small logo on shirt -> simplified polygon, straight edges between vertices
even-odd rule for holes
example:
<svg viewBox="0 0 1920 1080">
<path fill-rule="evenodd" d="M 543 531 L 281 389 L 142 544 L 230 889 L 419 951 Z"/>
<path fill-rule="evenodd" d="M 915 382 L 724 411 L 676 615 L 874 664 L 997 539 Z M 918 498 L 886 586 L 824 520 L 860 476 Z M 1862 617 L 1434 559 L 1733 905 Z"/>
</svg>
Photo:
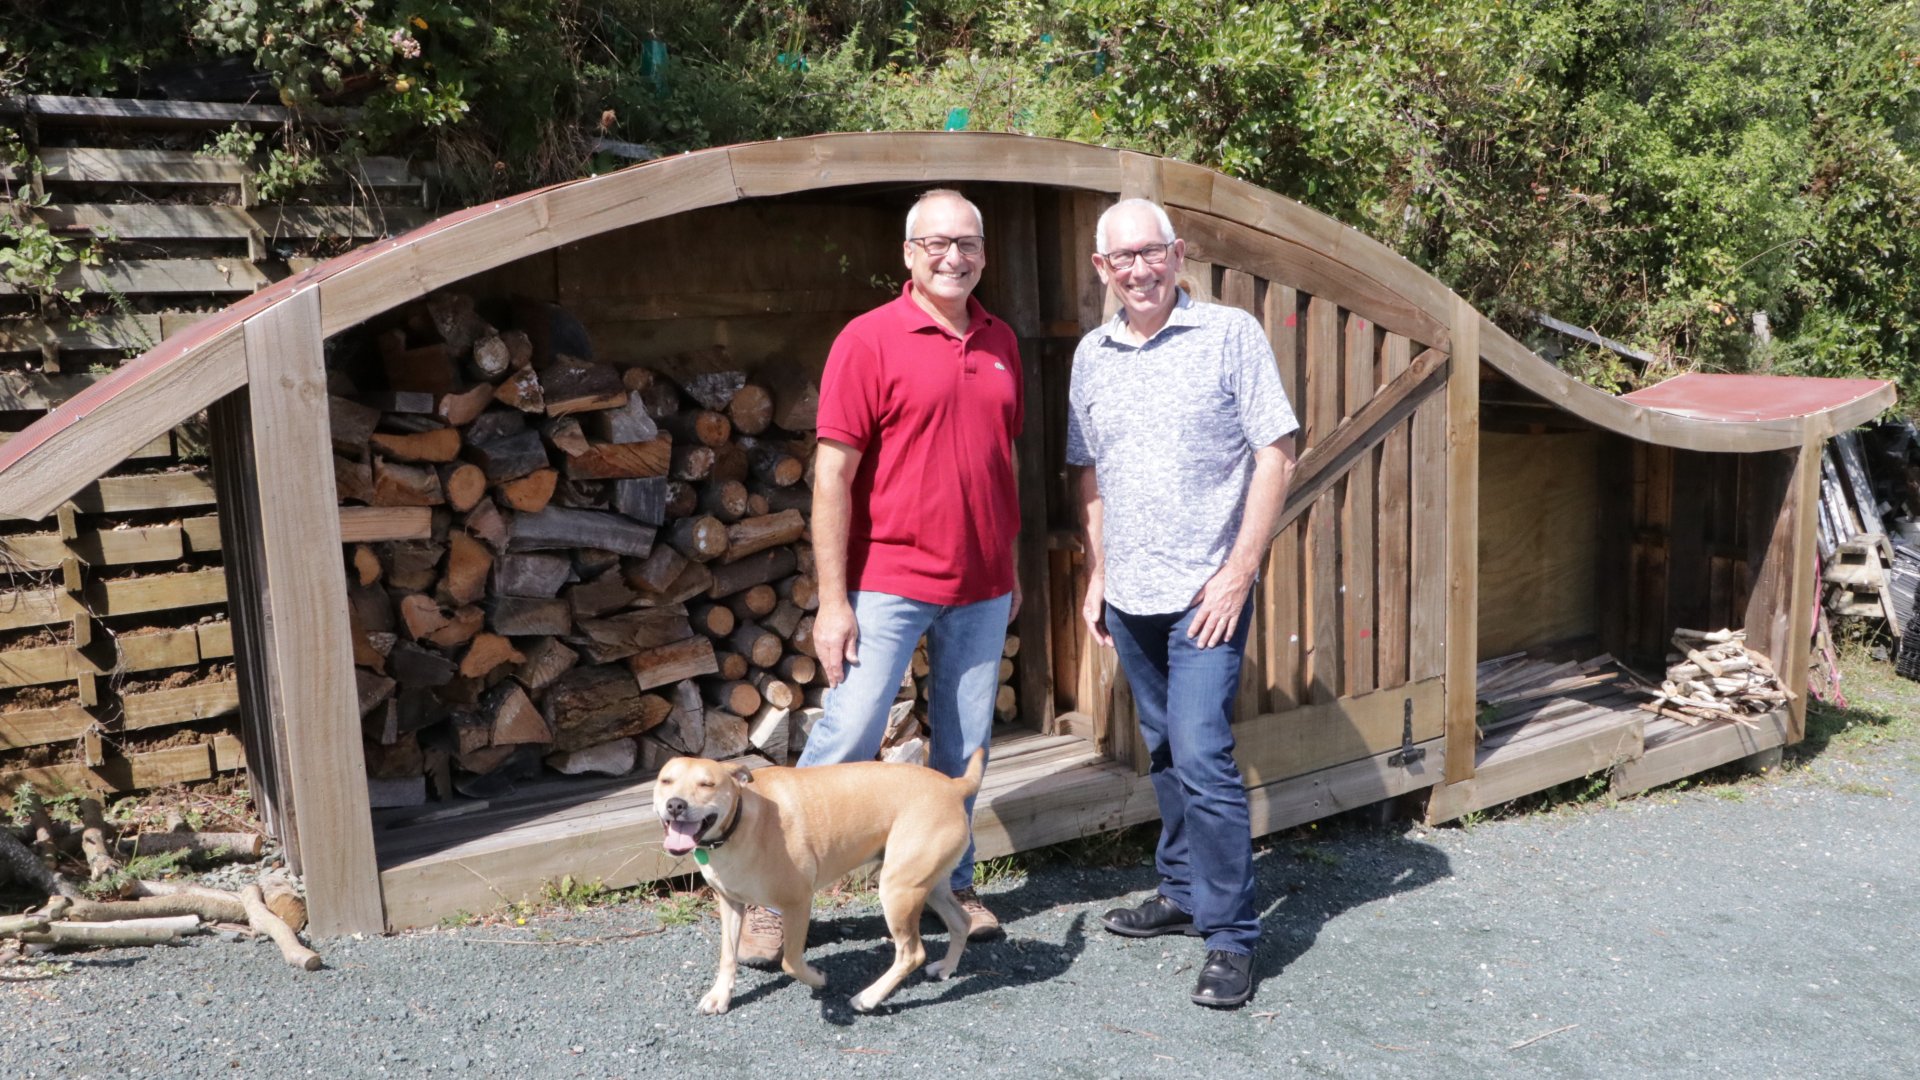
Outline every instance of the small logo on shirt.
<svg viewBox="0 0 1920 1080">
<path fill-rule="evenodd" d="M 1007 370 L 1004 364 L 1000 362 L 996 362 L 994 366 L 997 370 L 1001 370 L 1003 371 Z"/>
</svg>

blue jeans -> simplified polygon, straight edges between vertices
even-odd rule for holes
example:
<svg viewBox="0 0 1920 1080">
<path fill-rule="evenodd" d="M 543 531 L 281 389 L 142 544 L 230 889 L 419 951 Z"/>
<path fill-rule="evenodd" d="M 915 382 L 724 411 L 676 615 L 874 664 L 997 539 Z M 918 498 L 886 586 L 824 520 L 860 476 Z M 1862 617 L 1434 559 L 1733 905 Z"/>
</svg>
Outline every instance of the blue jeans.
<svg viewBox="0 0 1920 1080">
<path fill-rule="evenodd" d="M 886 717 L 921 635 L 927 635 L 930 666 L 928 703 L 930 735 L 929 766 L 952 777 L 962 774 L 973 751 L 990 743 L 999 667 L 1006 640 L 1011 594 L 967 605 L 946 606 L 873 591 L 854 591 L 850 596 L 858 627 L 857 662 L 846 666 L 846 678 L 825 695 L 823 716 L 815 722 L 798 767 L 875 759 L 885 736 Z M 955 891 L 972 885 L 974 848 L 970 830 L 968 846 L 950 880 Z M 965 805 L 970 823 L 976 799 L 970 797 Z"/>
<path fill-rule="evenodd" d="M 1186 634 L 1196 609 L 1166 614 L 1132 616 L 1107 604 L 1106 621 L 1134 697 L 1150 764 L 1149 775 L 1161 813 L 1162 829 L 1156 855 L 1160 894 L 1191 916 L 1210 949 L 1251 955 L 1261 930 L 1255 910 L 1249 811 L 1244 784 L 1233 754 L 1235 744 L 1230 725 L 1251 615 L 1251 597 L 1232 638 L 1209 649 L 1198 648 Z"/>
</svg>

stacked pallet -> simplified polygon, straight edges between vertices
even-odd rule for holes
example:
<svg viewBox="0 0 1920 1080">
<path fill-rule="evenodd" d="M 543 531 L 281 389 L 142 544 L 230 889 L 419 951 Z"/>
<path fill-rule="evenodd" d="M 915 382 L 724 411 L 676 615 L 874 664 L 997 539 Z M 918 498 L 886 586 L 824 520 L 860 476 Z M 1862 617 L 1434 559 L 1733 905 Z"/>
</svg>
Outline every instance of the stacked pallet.
<svg viewBox="0 0 1920 1080">
<path fill-rule="evenodd" d="M 25 782 L 46 791 L 120 792 L 200 779 L 243 766 L 242 746 L 234 734 L 238 704 L 206 432 L 198 423 L 168 433 L 140 449 L 47 520 L 0 525 L 0 555 L 10 575 L 0 586 L 0 801 Z M 17 430 L 102 377 L 129 356 L 288 272 L 292 262 L 330 252 L 350 238 L 377 235 L 374 219 L 388 215 L 388 228 L 419 219 L 422 188 L 399 161 L 374 160 L 317 192 L 324 206 L 260 207 L 252 194 L 252 161 L 201 153 L 216 133 L 238 124 L 269 132 L 285 123 L 284 109 L 206 103 L 36 97 L 0 102 L 0 122 L 14 125 L 30 162 L 0 167 L 22 221 L 43 223 L 89 259 L 73 260 L 52 281 L 0 280 L 0 406 L 7 430 Z"/>
<path fill-rule="evenodd" d="M 1734 723 L 1757 728 L 1755 717 L 1776 709 L 1791 699 L 1766 656 L 1744 648 L 1745 632 L 1729 630 L 1705 631 L 1678 629 L 1674 635 L 1665 678 L 1659 688 L 1643 688 L 1654 700 L 1641 708 L 1695 727 L 1704 722 Z"/>
</svg>

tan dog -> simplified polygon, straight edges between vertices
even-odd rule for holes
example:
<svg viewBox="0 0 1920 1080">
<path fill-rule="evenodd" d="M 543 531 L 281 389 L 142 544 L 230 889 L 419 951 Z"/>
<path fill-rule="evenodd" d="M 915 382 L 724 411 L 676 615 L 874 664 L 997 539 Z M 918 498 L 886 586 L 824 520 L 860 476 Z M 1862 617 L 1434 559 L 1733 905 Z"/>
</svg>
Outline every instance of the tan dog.
<svg viewBox="0 0 1920 1080">
<path fill-rule="evenodd" d="M 781 911 L 784 935 L 782 966 L 786 973 L 815 990 L 825 987 L 825 976 L 802 960 L 813 894 L 884 852 L 878 891 L 896 954 L 891 968 L 850 1002 L 857 1011 L 871 1011 L 926 959 L 918 924 L 928 901 L 946 926 L 951 940 L 945 957 L 927 968 L 936 981 L 952 974 L 966 945 L 968 921 L 947 880 L 967 847 L 970 827 L 963 802 L 980 788 L 985 750 L 976 752 L 962 778 L 950 778 L 924 766 L 867 762 L 799 768 L 769 767 L 757 771 L 700 758 L 674 757 L 659 771 L 653 796 L 669 854 L 695 853 L 703 876 L 720 897 L 722 933 L 719 969 L 712 987 L 699 1003 L 701 1013 L 718 1014 L 728 1010 L 735 983 L 737 948 L 747 904 Z"/>
</svg>

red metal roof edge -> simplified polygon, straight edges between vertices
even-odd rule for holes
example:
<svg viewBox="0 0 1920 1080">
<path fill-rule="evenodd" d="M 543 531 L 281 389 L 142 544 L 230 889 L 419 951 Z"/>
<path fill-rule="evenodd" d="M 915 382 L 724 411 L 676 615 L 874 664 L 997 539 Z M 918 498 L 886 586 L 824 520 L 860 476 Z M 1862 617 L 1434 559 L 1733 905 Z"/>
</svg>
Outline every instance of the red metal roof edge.
<svg viewBox="0 0 1920 1080">
<path fill-rule="evenodd" d="M 1800 419 L 1837 411 L 1879 393 L 1893 385 L 1889 380 L 1745 374 L 1688 372 L 1618 398 L 1637 406 L 1705 422 L 1738 424 Z"/>
</svg>

